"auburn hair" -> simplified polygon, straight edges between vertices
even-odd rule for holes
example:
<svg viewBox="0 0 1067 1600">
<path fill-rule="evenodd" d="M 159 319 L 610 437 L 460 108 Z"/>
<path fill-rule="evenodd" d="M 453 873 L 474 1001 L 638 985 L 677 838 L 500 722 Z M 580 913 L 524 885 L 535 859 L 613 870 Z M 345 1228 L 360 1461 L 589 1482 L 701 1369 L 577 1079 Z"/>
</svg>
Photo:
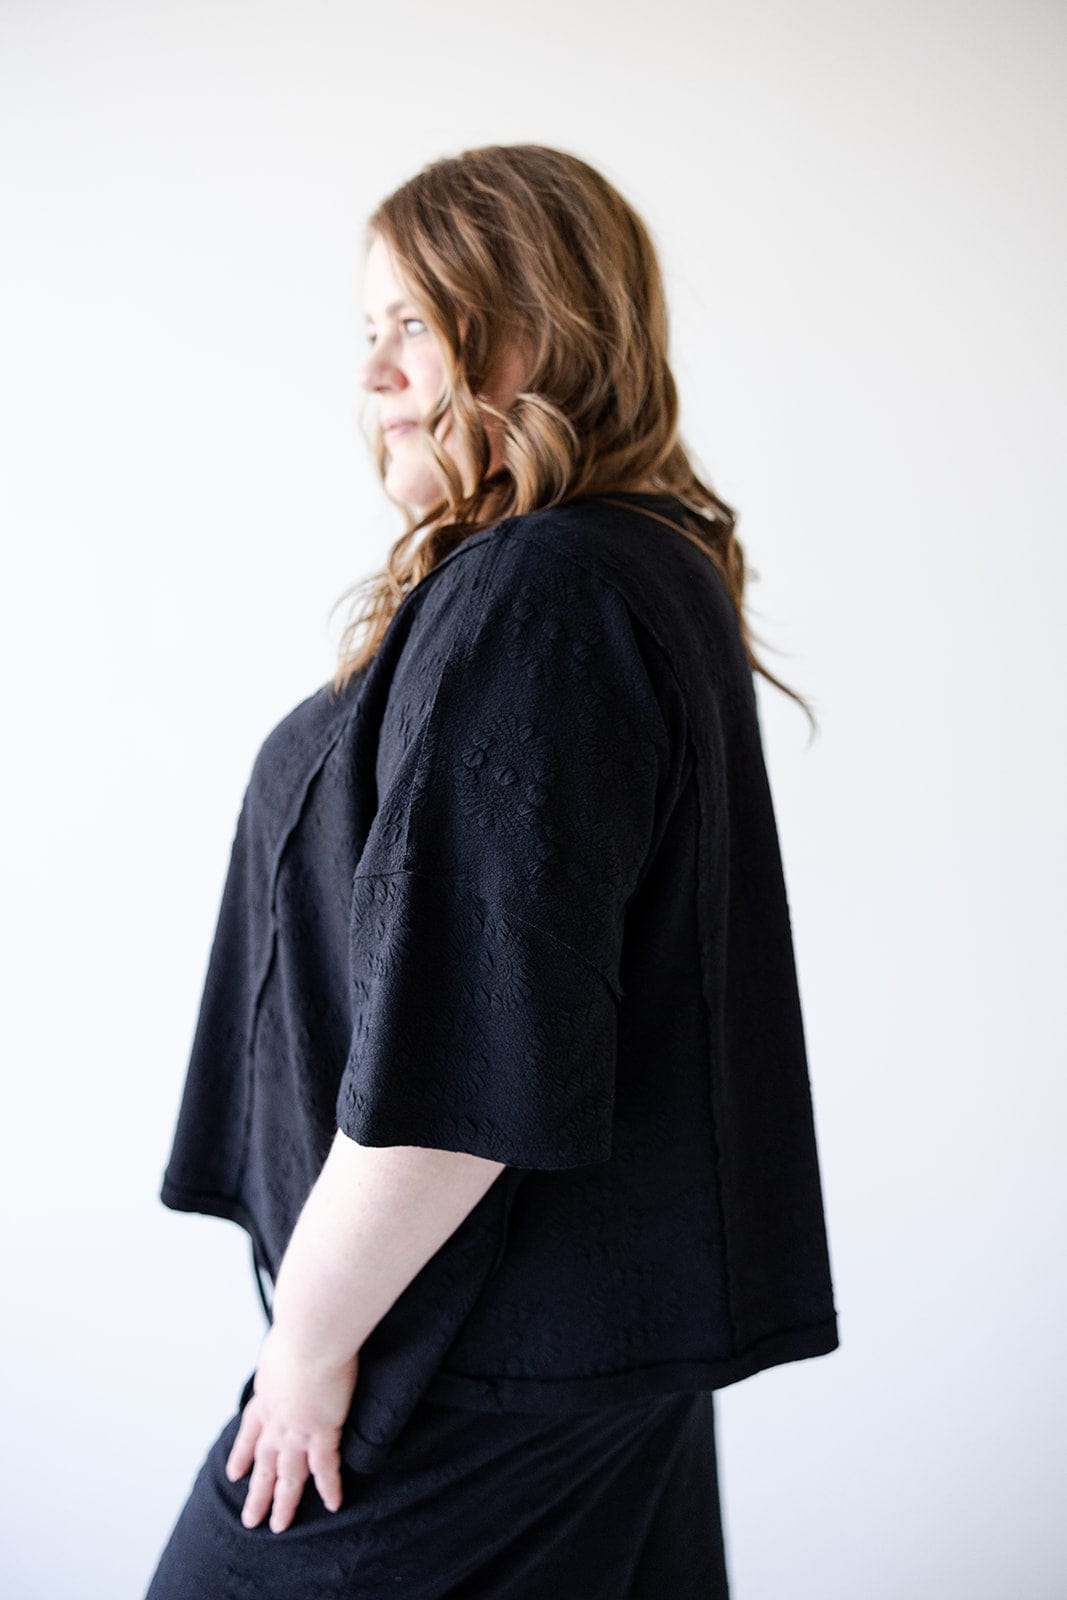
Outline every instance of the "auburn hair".
<svg viewBox="0 0 1067 1600">
<path fill-rule="evenodd" d="M 733 511 L 695 471 L 679 436 L 679 399 L 668 357 L 668 315 L 660 265 L 648 228 L 619 191 L 596 168 L 569 152 L 537 144 L 481 146 L 432 162 L 381 201 L 365 223 L 364 248 L 380 237 L 413 304 L 438 341 L 445 373 L 443 389 L 424 419 L 424 444 L 440 478 L 440 500 L 416 520 L 408 511 L 406 528 L 390 549 L 384 569 L 350 586 L 338 600 L 362 595 L 343 630 L 332 686 L 337 693 L 372 659 L 403 597 L 467 537 L 508 517 L 565 502 L 578 495 L 608 495 L 652 484 L 654 493 L 675 496 L 686 510 L 686 525 L 674 523 L 715 564 L 732 599 L 752 668 L 801 705 L 816 728 L 808 702 L 764 667 L 755 654 L 745 610 L 746 565 Z M 517 342 L 527 355 L 524 384 L 504 412 L 484 392 L 503 353 Z M 460 456 L 475 464 L 474 485 L 467 493 L 456 461 L 435 433 L 448 414 Z M 504 464 L 491 472 L 486 417 L 496 419 Z M 382 481 L 386 478 L 387 449 L 379 423 L 368 439 Z"/>
</svg>

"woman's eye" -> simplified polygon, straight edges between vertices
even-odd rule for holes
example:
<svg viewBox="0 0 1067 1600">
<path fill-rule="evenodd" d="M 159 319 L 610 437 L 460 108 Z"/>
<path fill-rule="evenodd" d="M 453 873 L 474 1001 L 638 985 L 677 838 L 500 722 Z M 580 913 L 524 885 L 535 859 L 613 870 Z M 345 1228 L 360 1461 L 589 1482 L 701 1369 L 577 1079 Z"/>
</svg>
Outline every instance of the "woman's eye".
<svg viewBox="0 0 1067 1600">
<path fill-rule="evenodd" d="M 401 320 L 401 326 L 406 327 L 412 323 L 416 324 L 419 331 L 426 331 L 426 325 L 422 318 L 410 317 Z M 368 345 L 372 345 L 375 341 L 375 335 L 369 331 L 365 336 L 365 340 Z"/>
</svg>

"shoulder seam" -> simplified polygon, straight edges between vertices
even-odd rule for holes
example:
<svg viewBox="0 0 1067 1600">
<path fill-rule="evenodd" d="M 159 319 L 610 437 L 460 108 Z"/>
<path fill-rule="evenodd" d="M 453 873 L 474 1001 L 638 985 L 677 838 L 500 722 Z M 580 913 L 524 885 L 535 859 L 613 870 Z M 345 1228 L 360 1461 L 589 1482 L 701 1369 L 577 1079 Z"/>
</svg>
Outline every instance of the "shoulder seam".
<svg viewBox="0 0 1067 1600">
<path fill-rule="evenodd" d="M 534 544 L 554 555 L 561 557 L 577 567 L 617 595 L 622 605 L 637 618 L 640 625 L 654 642 L 670 675 L 680 702 L 685 712 L 687 727 L 690 720 L 689 703 L 677 674 L 671 653 L 651 619 L 643 612 L 636 609 L 618 583 L 570 549 L 563 549 L 540 538 L 535 529 L 520 529 L 516 537 L 527 543 Z M 508 522 L 517 522 L 519 518 L 511 518 Z M 668 732 L 664 726 L 664 738 Z"/>
<path fill-rule="evenodd" d="M 496 541 L 496 535 L 502 534 L 517 518 L 512 517 L 504 519 L 488 528 L 482 530 L 466 539 L 433 567 L 404 597 L 402 605 L 421 597 L 433 587 L 432 581 L 447 566 L 461 557 L 480 550 L 491 550 Z"/>
<path fill-rule="evenodd" d="M 525 542 L 534 544 L 554 555 L 561 557 L 590 575 L 597 581 L 615 592 L 629 609 L 634 610 L 629 599 L 616 581 L 571 549 L 564 549 L 548 542 L 539 536 L 536 529 L 520 529 L 515 537 Z M 644 612 L 638 613 L 641 623 L 655 640 L 660 649 L 669 657 L 669 652 L 651 620 L 647 618 Z M 508 519 L 515 522 L 520 519 Z"/>
<path fill-rule="evenodd" d="M 485 580 L 480 597 L 468 586 L 459 623 L 460 636 L 459 659 L 461 665 L 466 661 L 479 628 L 492 588 L 491 578 L 503 546 L 503 539 L 489 538 L 479 542 L 478 548 L 486 548 L 489 553 L 484 559 L 488 564 Z M 425 715 L 414 754 L 413 785 L 417 792 L 418 776 L 422 769 L 423 753 L 429 730 L 435 718 L 439 695 L 446 676 L 447 662 L 439 674 L 432 701 Z M 405 809 L 404 834 L 400 858 L 406 870 L 409 853 L 409 842 L 412 813 L 417 802 L 413 797 Z M 492 531 L 498 533 L 515 519 L 506 519 Z M 468 620 L 477 609 L 477 620 L 474 626 L 468 626 Z M 462 553 L 462 545 L 454 554 Z"/>
</svg>

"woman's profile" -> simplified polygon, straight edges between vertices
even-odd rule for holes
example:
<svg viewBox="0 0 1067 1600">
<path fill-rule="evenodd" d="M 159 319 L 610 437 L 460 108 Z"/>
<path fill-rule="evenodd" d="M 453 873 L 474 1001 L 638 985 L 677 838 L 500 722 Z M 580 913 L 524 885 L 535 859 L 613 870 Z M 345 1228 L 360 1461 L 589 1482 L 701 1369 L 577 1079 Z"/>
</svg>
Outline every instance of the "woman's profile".
<svg viewBox="0 0 1067 1600">
<path fill-rule="evenodd" d="M 384 200 L 367 222 L 363 293 L 368 345 L 362 372 L 382 488 L 405 526 L 345 627 L 333 678 L 297 704 L 262 742 L 242 800 L 161 1199 L 171 1208 L 228 1217 L 247 1231 L 268 1327 L 254 1366 L 199 1470 L 160 1557 L 145 1600 L 310 1600 L 313 1595 L 703 1600 L 729 1594 L 716 1458 L 713 1392 L 774 1365 L 832 1352 L 839 1342 L 790 916 L 755 696 L 756 671 L 804 705 L 756 659 L 744 612 L 746 569 L 732 511 L 696 473 L 681 442 L 661 273 L 649 231 L 619 191 L 582 159 L 541 145 L 476 148 L 429 165 Z"/>
</svg>

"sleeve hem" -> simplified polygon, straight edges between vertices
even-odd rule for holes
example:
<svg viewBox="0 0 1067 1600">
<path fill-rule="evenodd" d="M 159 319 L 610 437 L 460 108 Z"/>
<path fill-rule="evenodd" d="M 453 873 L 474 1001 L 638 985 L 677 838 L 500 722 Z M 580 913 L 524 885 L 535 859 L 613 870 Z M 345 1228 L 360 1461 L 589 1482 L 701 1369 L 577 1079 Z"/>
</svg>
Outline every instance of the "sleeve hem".
<svg viewBox="0 0 1067 1600">
<path fill-rule="evenodd" d="M 520 1171 L 564 1171 L 602 1164 L 612 1156 L 611 1137 L 602 1140 L 598 1146 L 580 1154 L 572 1151 L 565 1157 L 548 1152 L 532 1160 L 530 1152 L 511 1145 L 515 1158 L 510 1157 L 507 1136 L 485 1128 L 481 1124 L 465 1133 L 460 1122 L 454 1134 L 443 1135 L 437 1130 L 418 1136 L 420 1131 L 407 1120 L 399 1124 L 382 1115 L 352 1116 L 346 1109 L 337 1114 L 336 1127 L 345 1136 L 368 1148 L 414 1147 L 474 1155 Z"/>
</svg>

